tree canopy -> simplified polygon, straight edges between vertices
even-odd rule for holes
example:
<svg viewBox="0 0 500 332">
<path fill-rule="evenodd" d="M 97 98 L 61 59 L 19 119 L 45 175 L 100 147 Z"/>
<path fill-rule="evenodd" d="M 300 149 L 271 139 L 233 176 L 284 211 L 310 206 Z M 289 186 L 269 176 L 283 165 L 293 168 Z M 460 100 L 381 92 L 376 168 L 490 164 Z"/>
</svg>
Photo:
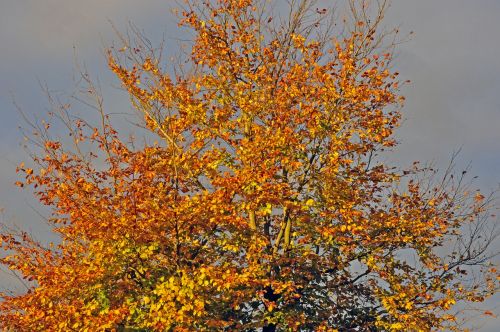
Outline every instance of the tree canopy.
<svg viewBox="0 0 500 332">
<path fill-rule="evenodd" d="M 499 288 L 496 270 L 490 265 L 488 248 L 496 237 L 491 215 L 492 198 L 468 188 L 467 173 L 441 172 L 416 163 L 407 170 L 387 164 L 379 156 L 395 147 L 394 131 L 400 123 L 403 99 L 399 94 L 400 80 L 391 67 L 394 47 L 393 33 L 380 30 L 387 2 L 348 1 L 349 18 L 316 7 L 315 1 L 289 1 L 286 14 L 273 12 L 265 0 L 219 0 L 215 1 L 187 1 L 179 13 L 180 25 L 193 31 L 192 49 L 181 62 L 163 61 L 161 48 L 155 48 L 140 32 L 122 38 L 123 47 L 108 50 L 109 68 L 116 74 L 144 122 L 144 126 L 155 139 L 142 141 L 124 136 L 112 124 L 88 76 L 83 75 L 103 120 L 97 126 L 73 116 L 65 105 L 53 113 L 68 126 L 71 144 L 51 138 L 49 125 L 39 127 L 33 141 L 40 151 L 32 156 L 35 167 L 18 166 L 24 178 L 17 185 L 32 187 L 41 203 L 52 208 L 51 224 L 61 241 L 48 247 L 25 232 L 3 231 L 0 238 L 5 253 L 0 262 L 24 278 L 29 290 L 22 294 L 1 293 L 0 327 L 15 331 L 331 331 L 423 331 L 460 328 L 460 317 L 452 310 L 464 302 L 481 302 Z"/>
</svg>

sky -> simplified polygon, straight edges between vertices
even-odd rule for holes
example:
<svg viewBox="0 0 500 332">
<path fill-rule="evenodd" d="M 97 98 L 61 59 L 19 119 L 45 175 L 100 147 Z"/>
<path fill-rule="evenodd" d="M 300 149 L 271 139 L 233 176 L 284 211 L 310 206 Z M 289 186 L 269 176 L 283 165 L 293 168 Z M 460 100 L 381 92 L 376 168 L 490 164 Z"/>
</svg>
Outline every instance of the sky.
<svg viewBox="0 0 500 332">
<path fill-rule="evenodd" d="M 500 180 L 500 46 L 498 34 L 500 30 L 500 0 L 394 0 L 385 20 L 386 27 L 399 26 L 403 34 L 414 32 L 410 40 L 398 46 L 395 66 L 403 79 L 412 81 L 401 90 L 407 99 L 403 112 L 404 121 L 398 132 L 399 147 L 386 158 L 401 166 L 409 165 L 413 160 L 433 161 L 442 166 L 447 164 L 454 150 L 462 149 L 456 166 L 461 169 L 471 162 L 471 173 L 478 176 L 477 185 L 486 192 L 497 188 Z M 184 37 L 170 11 L 175 4 L 174 0 L 85 0 L 0 0 L 0 207 L 3 211 L 0 220 L 29 230 L 40 239 L 51 239 L 50 230 L 39 215 L 47 212 L 34 201 L 29 191 L 16 188 L 13 184 L 16 180 L 15 168 L 20 162 L 30 159 L 22 147 L 23 136 L 18 126 L 25 126 L 14 102 L 30 119 L 44 118 L 49 107 L 46 96 L 40 85 L 47 85 L 56 96 L 75 91 L 75 61 L 85 64 L 94 78 L 98 78 L 103 88 L 105 106 L 109 112 L 131 112 L 127 97 L 118 87 L 118 82 L 107 69 L 104 49 L 117 40 L 110 21 L 122 32 L 130 20 L 154 41 L 159 41 L 163 35 L 167 38 L 167 52 L 175 53 L 179 44 L 173 39 Z M 479 331 L 493 331 L 494 322 L 479 318 L 475 323 L 484 325 Z M 498 297 L 488 303 L 494 306 L 500 305 Z M 91 111 L 79 108 L 80 114 Z"/>
</svg>

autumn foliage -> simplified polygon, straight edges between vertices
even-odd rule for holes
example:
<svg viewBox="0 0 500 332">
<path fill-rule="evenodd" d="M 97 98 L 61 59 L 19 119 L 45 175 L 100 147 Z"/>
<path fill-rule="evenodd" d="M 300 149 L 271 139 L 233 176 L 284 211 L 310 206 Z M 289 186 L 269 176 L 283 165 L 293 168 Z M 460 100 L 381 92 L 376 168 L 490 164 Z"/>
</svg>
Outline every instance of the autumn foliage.
<svg viewBox="0 0 500 332">
<path fill-rule="evenodd" d="M 4 251 L 0 262 L 23 277 L 30 290 L 22 294 L 4 293 L 0 305 L 0 327 L 14 331 L 257 331 L 379 331 L 427 331 L 459 326 L 459 317 L 453 310 L 456 304 L 482 301 L 498 289 L 496 272 L 488 263 L 488 246 L 493 242 L 488 209 L 492 200 L 466 188 L 465 174 L 438 173 L 417 163 L 405 171 L 382 163 L 377 156 L 395 146 L 394 131 L 400 122 L 402 98 L 398 94 L 399 78 L 391 69 L 392 35 L 378 30 L 385 8 L 383 1 L 368 9 L 365 1 L 351 1 L 349 20 L 316 8 L 313 1 L 292 1 L 286 15 L 277 17 L 258 0 L 219 0 L 205 2 L 188 0 L 179 14 L 181 26 L 194 32 L 189 62 L 168 69 L 159 52 L 140 35 L 124 40 L 123 48 L 109 50 L 109 65 L 130 95 L 132 104 L 144 118 L 144 127 L 151 133 L 143 141 L 122 136 L 102 109 L 102 123 L 94 126 L 84 120 L 65 117 L 74 146 L 50 138 L 48 125 L 36 135 L 41 149 L 34 157 L 35 168 L 18 167 L 25 178 L 17 184 L 34 188 L 39 201 L 51 208 L 53 228 L 61 242 L 46 246 L 22 232 L 2 232 L 1 241 Z"/>
</svg>

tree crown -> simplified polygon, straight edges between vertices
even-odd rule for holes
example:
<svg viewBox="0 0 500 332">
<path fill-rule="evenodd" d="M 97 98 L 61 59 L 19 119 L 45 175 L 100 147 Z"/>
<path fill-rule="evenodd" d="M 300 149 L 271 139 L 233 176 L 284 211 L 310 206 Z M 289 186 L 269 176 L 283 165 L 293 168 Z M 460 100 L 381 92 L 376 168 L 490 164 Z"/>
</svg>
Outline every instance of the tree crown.
<svg viewBox="0 0 500 332">
<path fill-rule="evenodd" d="M 394 132 L 401 118 L 398 74 L 391 70 L 392 46 L 378 30 L 387 3 L 378 1 L 371 15 L 365 1 L 350 1 L 351 25 L 315 7 L 314 1 L 291 1 L 287 18 L 273 18 L 262 2 L 249 0 L 222 0 L 202 2 L 188 1 L 180 14 L 180 24 L 195 32 L 188 64 L 178 64 L 173 72 L 164 69 L 160 52 L 138 33 L 134 43 L 125 37 L 123 49 L 108 51 L 109 65 L 130 95 L 132 104 L 144 118 L 144 127 L 157 137 L 158 142 L 141 144 L 123 139 L 111 124 L 89 78 L 83 74 L 103 119 L 98 127 L 70 117 L 67 108 L 57 109 L 59 117 L 69 125 L 74 149 L 48 137 L 49 128 L 40 128 L 37 138 L 42 152 L 34 157 L 37 169 L 19 167 L 26 177 L 19 185 L 32 185 L 40 201 L 53 209 L 51 224 L 62 239 L 58 245 L 47 248 L 24 233 L 5 232 L 0 237 L 8 255 L 0 261 L 29 280 L 29 292 L 20 295 L 4 294 L 0 307 L 0 326 L 18 330 L 212 330 L 390 330 L 429 330 L 455 326 L 457 318 L 450 310 L 458 301 L 481 301 L 497 289 L 496 271 L 487 265 L 487 249 L 496 235 L 488 229 L 491 198 L 467 193 L 464 174 L 457 176 L 448 171 L 439 179 L 433 169 L 416 165 L 403 171 L 378 161 L 377 154 L 395 145 Z"/>
</svg>

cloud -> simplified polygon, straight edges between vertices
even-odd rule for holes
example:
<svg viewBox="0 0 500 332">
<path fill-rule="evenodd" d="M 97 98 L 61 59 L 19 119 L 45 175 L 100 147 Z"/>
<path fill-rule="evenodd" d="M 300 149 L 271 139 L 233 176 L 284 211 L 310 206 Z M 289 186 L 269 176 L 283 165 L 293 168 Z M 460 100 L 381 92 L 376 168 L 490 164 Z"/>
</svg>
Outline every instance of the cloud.
<svg viewBox="0 0 500 332">
<path fill-rule="evenodd" d="M 162 18 L 171 18 L 169 11 L 172 3 L 168 1 L 152 0 L 145 2 L 139 2 L 131 0 L 100 0 L 72 1 L 48 0 L 42 1 L 30 0 L 28 1 L 10 1 L 2 3 L 0 14 L 0 36 L 3 42 L 7 42 L 9 46 L 3 53 L 12 58 L 30 59 L 37 58 L 56 58 L 65 57 L 72 52 L 72 46 L 76 45 L 80 46 L 85 55 L 93 55 L 101 45 L 100 38 L 112 35 L 109 19 L 121 26 L 129 19 L 133 20 L 139 24 L 153 21 L 157 22 L 157 29 L 163 29 Z"/>
<path fill-rule="evenodd" d="M 416 147 L 420 146 L 428 152 L 427 156 L 437 157 L 444 152 L 462 145 L 468 150 L 489 150 L 500 155 L 497 142 L 500 138 L 498 127 L 500 123 L 500 103 L 497 97 L 497 92 L 500 88 L 500 44 L 495 42 L 500 26 L 497 15 L 500 10 L 500 3 L 496 1 L 474 1 L 454 0 L 432 1 L 428 0 L 412 1 L 405 0 L 393 2 L 389 17 L 391 21 L 403 24 L 403 30 L 413 30 L 417 33 L 411 41 L 401 46 L 398 66 L 404 77 L 414 81 L 404 92 L 409 97 L 404 112 L 407 119 L 400 133 L 402 140 Z"/>
</svg>

